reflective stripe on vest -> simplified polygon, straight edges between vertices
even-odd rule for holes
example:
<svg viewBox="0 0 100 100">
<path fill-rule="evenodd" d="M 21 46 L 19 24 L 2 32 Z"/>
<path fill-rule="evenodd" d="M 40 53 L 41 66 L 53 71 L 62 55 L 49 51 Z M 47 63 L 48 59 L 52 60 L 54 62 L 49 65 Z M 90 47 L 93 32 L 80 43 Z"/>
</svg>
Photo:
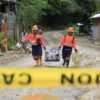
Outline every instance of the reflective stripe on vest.
<svg viewBox="0 0 100 100">
<path fill-rule="evenodd" d="M 72 42 L 65 40 L 66 43 L 73 43 L 73 40 Z"/>
<path fill-rule="evenodd" d="M 65 36 L 64 45 L 66 45 L 72 47 L 73 47 L 74 36 L 73 38 L 73 35 L 71 40 L 66 39 L 67 36 Z"/>
</svg>

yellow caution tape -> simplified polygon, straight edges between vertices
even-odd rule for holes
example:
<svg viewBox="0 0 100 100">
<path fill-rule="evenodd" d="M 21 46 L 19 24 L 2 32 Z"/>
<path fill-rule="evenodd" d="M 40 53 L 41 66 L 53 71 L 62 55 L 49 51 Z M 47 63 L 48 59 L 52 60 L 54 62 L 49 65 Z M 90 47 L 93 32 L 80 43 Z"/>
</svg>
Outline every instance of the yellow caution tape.
<svg viewBox="0 0 100 100">
<path fill-rule="evenodd" d="M 98 70 L 92 69 L 78 69 L 72 68 L 74 69 L 68 68 L 70 69 L 64 68 L 1 68 L 0 71 L 0 88 L 15 88 L 19 87 L 17 88 L 28 87 L 53 87 L 70 86 L 75 86 L 92 85 L 100 85 L 100 70 L 96 69 Z"/>
</svg>

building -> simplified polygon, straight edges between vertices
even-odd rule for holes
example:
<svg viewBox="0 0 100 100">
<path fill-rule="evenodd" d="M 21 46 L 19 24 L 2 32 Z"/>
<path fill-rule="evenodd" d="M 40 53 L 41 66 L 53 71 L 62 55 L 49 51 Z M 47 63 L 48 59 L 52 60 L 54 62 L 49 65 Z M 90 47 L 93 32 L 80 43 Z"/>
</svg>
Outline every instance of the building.
<svg viewBox="0 0 100 100">
<path fill-rule="evenodd" d="M 18 7 L 19 3 L 17 2 L 15 1 L 17 0 L 0 0 L 0 25 L 4 23 L 8 24 L 7 25 L 7 35 L 10 35 L 14 37 L 15 38 L 19 37 L 20 35 L 20 17 Z"/>
<path fill-rule="evenodd" d="M 91 25 L 91 33 L 93 37 L 95 37 L 100 38 L 100 13 L 99 13 L 95 15 L 91 17 L 90 17 L 93 21 L 93 25 Z"/>
</svg>

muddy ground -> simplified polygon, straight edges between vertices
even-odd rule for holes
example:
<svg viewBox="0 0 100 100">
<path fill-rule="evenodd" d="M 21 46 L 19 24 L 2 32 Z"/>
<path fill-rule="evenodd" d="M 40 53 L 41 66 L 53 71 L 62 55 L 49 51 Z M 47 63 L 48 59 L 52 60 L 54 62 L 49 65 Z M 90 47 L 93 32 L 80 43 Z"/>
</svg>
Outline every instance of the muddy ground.
<svg viewBox="0 0 100 100">
<path fill-rule="evenodd" d="M 0 100 L 22 100 L 22 97 L 28 94 L 45 93 L 51 94 L 52 95 L 59 96 L 60 98 L 60 100 L 100 100 L 100 95 L 99 97 L 100 91 L 100 87 L 69 87 L 63 88 L 65 87 L 62 87 L 58 88 L 50 88 L 52 89 L 43 88 L 39 89 L 35 88 L 15 89 L 0 89 Z M 99 41 L 91 40 L 87 38 L 77 37 L 77 46 L 79 53 L 79 54 L 81 58 L 80 62 L 79 62 L 75 64 L 71 59 L 70 68 L 76 67 L 81 68 L 96 68 L 94 69 L 100 68 L 100 46 Z M 30 68 L 34 67 L 35 63 L 33 60 L 32 55 L 30 54 L 25 54 L 24 51 L 17 51 L 13 52 L 10 52 L 6 54 L 0 54 L 0 67 L 5 67 L 3 68 L 9 67 L 13 67 L 11 68 L 17 67 L 21 68 L 22 67 L 26 67 Z M 59 45 L 62 37 L 64 33 L 63 31 L 51 31 L 49 32 L 44 32 L 43 36 L 44 36 L 45 43 L 47 48 L 57 48 Z M 55 67 L 63 67 L 62 64 L 63 61 L 62 60 L 58 63 L 46 63 L 45 61 L 43 66 L 44 68 Z M 43 54 L 43 60 L 44 58 L 44 52 Z"/>
</svg>

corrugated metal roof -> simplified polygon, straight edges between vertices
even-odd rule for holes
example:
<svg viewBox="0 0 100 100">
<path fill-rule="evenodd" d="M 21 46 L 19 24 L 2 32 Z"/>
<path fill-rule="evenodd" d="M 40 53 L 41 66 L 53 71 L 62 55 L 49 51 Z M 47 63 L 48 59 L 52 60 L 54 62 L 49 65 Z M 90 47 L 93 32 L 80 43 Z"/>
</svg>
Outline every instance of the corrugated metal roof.
<svg viewBox="0 0 100 100">
<path fill-rule="evenodd" d="M 100 13 L 97 14 L 89 18 L 100 18 Z"/>
<path fill-rule="evenodd" d="M 5 2 L 16 2 L 16 0 L 0 0 L 0 1 Z"/>
<path fill-rule="evenodd" d="M 9 1 L 16 2 L 16 0 L 2 0 L 5 1 Z"/>
<path fill-rule="evenodd" d="M 15 0 L 0 0 L 0 2 L 6 2 L 4 3 L 8 2 L 20 4 Z"/>
</svg>

